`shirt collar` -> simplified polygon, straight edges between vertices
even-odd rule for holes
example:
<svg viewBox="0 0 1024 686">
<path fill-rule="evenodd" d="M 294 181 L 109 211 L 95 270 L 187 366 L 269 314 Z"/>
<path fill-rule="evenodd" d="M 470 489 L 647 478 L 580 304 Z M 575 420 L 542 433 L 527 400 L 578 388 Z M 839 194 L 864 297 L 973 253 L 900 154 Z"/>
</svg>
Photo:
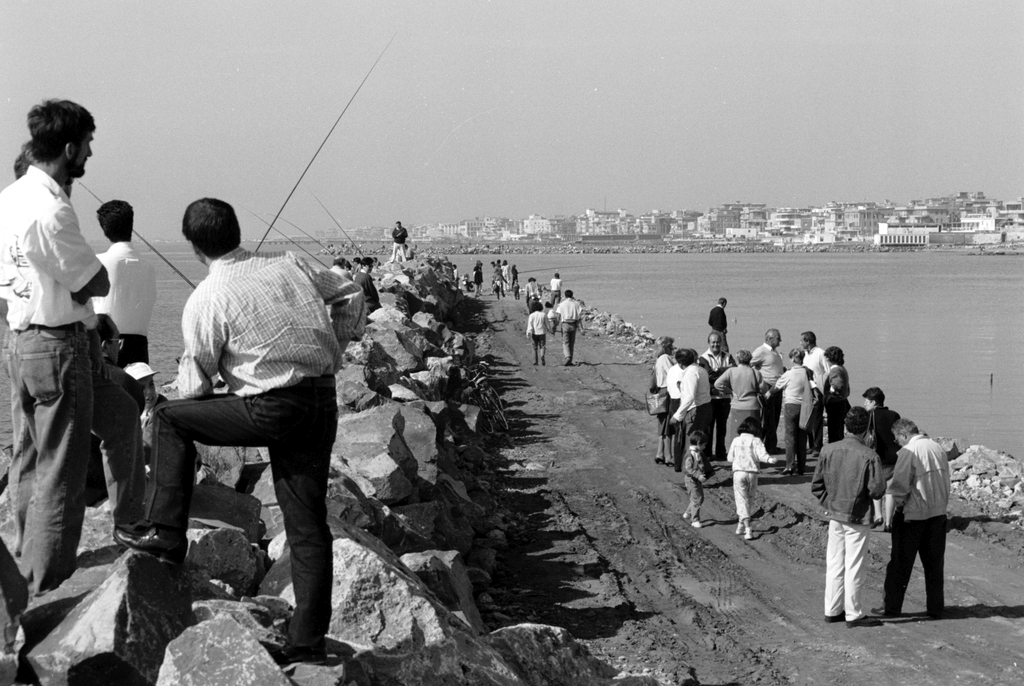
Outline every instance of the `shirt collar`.
<svg viewBox="0 0 1024 686">
<path fill-rule="evenodd" d="M 69 200 L 58 183 L 47 173 L 38 167 L 31 164 L 26 172 L 25 176 L 35 182 L 39 183 L 45 187 L 55 196 L 69 202 Z"/>
<path fill-rule="evenodd" d="M 239 246 L 225 254 L 211 261 L 209 265 L 209 271 L 212 274 L 221 269 L 227 268 L 237 263 L 249 258 L 252 254 L 247 250 Z"/>
</svg>

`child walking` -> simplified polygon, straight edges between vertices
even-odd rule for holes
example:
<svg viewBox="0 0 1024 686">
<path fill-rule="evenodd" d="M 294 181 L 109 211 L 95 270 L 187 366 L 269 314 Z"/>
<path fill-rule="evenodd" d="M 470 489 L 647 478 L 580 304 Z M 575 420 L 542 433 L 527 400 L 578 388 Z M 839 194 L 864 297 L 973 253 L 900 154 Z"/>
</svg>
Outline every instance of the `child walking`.
<svg viewBox="0 0 1024 686">
<path fill-rule="evenodd" d="M 768 455 L 763 443 L 758 436 L 761 430 L 760 421 L 752 416 L 743 420 L 738 428 L 738 435 L 731 444 L 727 459 L 732 463 L 734 494 L 738 519 L 736 534 L 743 535 L 747 541 L 754 538 L 751 526 L 751 514 L 754 509 L 759 471 L 759 463 L 775 464 L 778 460 Z"/>
<path fill-rule="evenodd" d="M 689 506 L 683 515 L 684 519 L 692 519 L 691 526 L 699 529 L 703 526 L 700 520 L 699 512 L 704 499 L 703 488 L 703 482 L 707 479 L 704 473 L 702 452 L 707 440 L 705 434 L 699 430 L 695 430 L 689 436 L 689 449 L 683 461 L 684 480 L 689 499 Z"/>
</svg>

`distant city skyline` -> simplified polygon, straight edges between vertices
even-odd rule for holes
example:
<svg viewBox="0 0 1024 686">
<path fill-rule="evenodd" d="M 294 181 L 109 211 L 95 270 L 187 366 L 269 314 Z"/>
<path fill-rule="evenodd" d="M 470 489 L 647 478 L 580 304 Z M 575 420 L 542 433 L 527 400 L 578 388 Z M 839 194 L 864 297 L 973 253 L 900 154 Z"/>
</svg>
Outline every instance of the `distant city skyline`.
<svg viewBox="0 0 1024 686">
<path fill-rule="evenodd" d="M 834 201 L 904 200 L 975 189 L 1006 200 L 1024 195 L 1024 3 L 1015 0 L 969 3 L 940 0 L 840 2 L 809 0 L 690 2 L 415 2 L 285 3 L 228 1 L 202 4 L 154 3 L 135 5 L 101 0 L 80 4 L 5 2 L 1 34 L 0 158 L 12 162 L 27 134 L 24 118 L 31 105 L 54 96 L 79 101 L 97 117 L 96 139 L 84 182 L 102 198 L 125 198 L 135 206 L 138 229 L 151 238 L 177 239 L 183 210 L 196 197 L 217 196 L 238 207 L 245 237 L 261 236 L 266 227 L 244 210 L 273 216 L 381 49 L 397 31 L 397 36 L 282 215 L 302 227 L 332 224 L 310 193 L 316 193 L 344 226 L 437 223 L 490 214 L 510 217 L 579 213 L 586 208 L 699 209 L 739 200 L 794 208 Z M 94 199 L 80 193 L 73 198 L 88 239 L 99 238 Z"/>
</svg>

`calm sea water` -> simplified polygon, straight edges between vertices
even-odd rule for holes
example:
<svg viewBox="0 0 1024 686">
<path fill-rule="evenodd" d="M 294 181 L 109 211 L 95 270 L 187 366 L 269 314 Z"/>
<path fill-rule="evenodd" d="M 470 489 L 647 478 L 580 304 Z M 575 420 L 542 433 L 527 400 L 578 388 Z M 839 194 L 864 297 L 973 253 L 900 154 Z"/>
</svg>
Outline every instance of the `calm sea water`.
<svg viewBox="0 0 1024 686">
<path fill-rule="evenodd" d="M 954 253 L 823 254 L 725 254 L 501 255 L 518 266 L 522 284 L 532 275 L 545 284 L 557 270 L 566 287 L 591 306 L 622 315 L 627 321 L 648 327 L 655 335 L 674 335 L 678 346 L 706 349 L 707 315 L 719 296 L 728 298 L 729 340 L 732 351 L 759 346 L 768 327 L 780 329 L 785 351 L 794 346 L 803 330 L 814 330 L 821 346 L 839 345 L 844 351 L 855 400 L 871 385 L 884 389 L 889 405 L 932 435 L 957 436 L 1024 457 L 1024 366 L 1013 356 L 1024 348 L 1024 262 L 1014 257 L 977 257 Z M 191 287 L 141 245 L 157 266 L 159 296 L 150 335 L 151 365 L 159 372 L 158 381 L 171 381 L 176 368 L 174 359 L 181 354 L 180 316 Z M 195 283 L 207 272 L 184 244 L 156 246 Z M 10 444 L 9 396 L 0 393 L 0 444 Z M 463 272 L 479 259 L 486 263 L 497 256 L 477 255 L 452 257 Z"/>
</svg>

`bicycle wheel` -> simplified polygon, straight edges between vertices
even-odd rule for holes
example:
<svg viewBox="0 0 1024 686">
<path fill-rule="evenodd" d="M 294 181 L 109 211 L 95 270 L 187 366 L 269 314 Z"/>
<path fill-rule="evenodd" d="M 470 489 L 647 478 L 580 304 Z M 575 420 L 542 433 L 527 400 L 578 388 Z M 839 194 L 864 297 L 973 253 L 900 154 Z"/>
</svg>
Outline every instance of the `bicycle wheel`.
<svg viewBox="0 0 1024 686">
<path fill-rule="evenodd" d="M 501 428 L 506 431 L 509 429 L 508 421 L 502 408 L 501 402 L 495 391 L 487 386 L 481 393 L 482 406 L 496 426 Z"/>
</svg>

